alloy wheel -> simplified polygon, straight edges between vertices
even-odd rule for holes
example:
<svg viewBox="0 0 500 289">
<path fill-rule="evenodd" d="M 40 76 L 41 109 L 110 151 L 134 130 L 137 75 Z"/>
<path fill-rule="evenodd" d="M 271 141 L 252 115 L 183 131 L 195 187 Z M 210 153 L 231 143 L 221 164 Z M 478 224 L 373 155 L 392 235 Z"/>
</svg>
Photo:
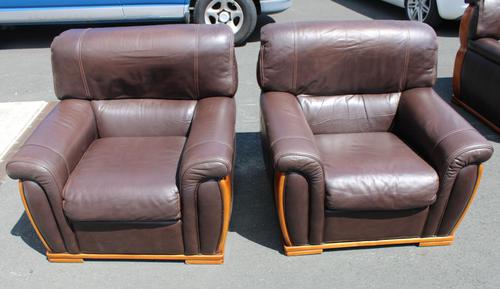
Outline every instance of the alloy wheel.
<svg viewBox="0 0 500 289">
<path fill-rule="evenodd" d="M 235 1 L 231 0 L 212 0 L 208 5 L 205 11 L 204 16 L 206 24 L 225 24 L 229 26 L 235 34 L 240 30 L 243 25 L 244 17 L 243 10 L 241 6 Z"/>
</svg>

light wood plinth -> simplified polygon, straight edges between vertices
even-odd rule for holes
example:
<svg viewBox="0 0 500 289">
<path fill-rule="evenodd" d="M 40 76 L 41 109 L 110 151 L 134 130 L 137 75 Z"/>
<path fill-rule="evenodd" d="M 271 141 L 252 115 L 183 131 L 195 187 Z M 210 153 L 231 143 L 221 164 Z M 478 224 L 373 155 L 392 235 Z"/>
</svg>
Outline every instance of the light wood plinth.
<svg viewBox="0 0 500 289">
<path fill-rule="evenodd" d="M 286 246 L 285 249 L 285 255 L 288 256 L 296 256 L 311 255 L 323 254 L 323 249 L 315 249 L 292 251 L 287 251 Z"/>
<path fill-rule="evenodd" d="M 146 255 L 124 254 L 80 254 L 58 253 L 51 253 L 47 252 L 47 257 L 48 261 L 56 263 L 82 263 L 86 260 L 145 260 L 168 261 L 183 261 L 187 264 L 223 264 L 224 259 L 224 255 L 220 254 L 216 255 Z"/>
<path fill-rule="evenodd" d="M 194 265 L 220 265 L 224 263 L 224 259 L 222 258 L 218 259 L 210 260 L 195 260 L 189 259 L 185 260 L 185 264 Z"/>
<path fill-rule="evenodd" d="M 48 261 L 52 263 L 83 263 L 84 261 L 83 259 L 79 258 L 65 258 L 51 257 L 47 257 Z"/>
<path fill-rule="evenodd" d="M 350 242 L 328 243 L 317 245 L 293 246 L 284 246 L 285 256 L 295 256 L 317 254 L 321 254 L 324 249 L 330 249 L 349 248 L 358 247 L 381 246 L 391 245 L 412 244 L 417 244 L 422 247 L 431 246 L 440 246 L 451 245 L 454 239 L 454 235 L 443 237 L 413 238 L 399 239 L 386 240 L 364 241 Z"/>
<path fill-rule="evenodd" d="M 454 242 L 452 241 L 439 241 L 435 242 L 423 242 L 419 243 L 419 246 L 422 247 L 442 246 L 448 246 L 452 244 Z"/>
</svg>

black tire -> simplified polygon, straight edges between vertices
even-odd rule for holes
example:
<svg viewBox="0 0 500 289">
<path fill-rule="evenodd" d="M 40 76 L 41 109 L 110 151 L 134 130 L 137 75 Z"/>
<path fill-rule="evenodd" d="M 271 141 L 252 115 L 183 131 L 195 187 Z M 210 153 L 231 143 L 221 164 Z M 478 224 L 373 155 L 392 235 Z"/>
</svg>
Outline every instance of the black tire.
<svg viewBox="0 0 500 289">
<path fill-rule="evenodd" d="M 235 33 L 235 44 L 240 45 L 244 44 L 249 36 L 251 35 L 255 28 L 257 23 L 257 10 L 252 0 L 232 0 L 238 4 L 241 8 L 243 13 L 243 23 L 241 27 L 237 33 Z M 212 0 L 198 0 L 195 5 L 194 9 L 193 18 L 193 22 L 200 24 L 205 24 L 205 12 Z"/>
<path fill-rule="evenodd" d="M 439 13 L 437 5 L 436 0 L 431 0 L 429 1 L 430 5 L 430 9 L 429 12 L 424 18 L 422 22 L 427 24 L 435 28 L 437 28 L 442 21 L 442 19 L 439 15 Z M 410 20 L 420 21 L 418 19 L 414 19 L 415 17 L 410 16 L 410 10 L 408 6 L 408 4 L 409 0 L 405 0 L 405 11 L 406 17 Z"/>
</svg>

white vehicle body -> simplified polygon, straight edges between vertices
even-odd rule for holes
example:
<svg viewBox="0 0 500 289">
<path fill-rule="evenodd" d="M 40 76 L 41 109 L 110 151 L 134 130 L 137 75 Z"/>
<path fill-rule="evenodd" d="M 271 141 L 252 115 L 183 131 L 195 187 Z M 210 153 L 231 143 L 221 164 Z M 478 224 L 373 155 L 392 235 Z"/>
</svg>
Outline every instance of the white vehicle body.
<svg viewBox="0 0 500 289">
<path fill-rule="evenodd" d="M 460 18 L 463 14 L 468 5 L 462 0 L 436 0 L 437 5 L 439 14 L 442 19 L 451 20 L 455 20 Z M 405 6 L 405 0 L 382 0 L 382 1 L 404 8 Z"/>
</svg>

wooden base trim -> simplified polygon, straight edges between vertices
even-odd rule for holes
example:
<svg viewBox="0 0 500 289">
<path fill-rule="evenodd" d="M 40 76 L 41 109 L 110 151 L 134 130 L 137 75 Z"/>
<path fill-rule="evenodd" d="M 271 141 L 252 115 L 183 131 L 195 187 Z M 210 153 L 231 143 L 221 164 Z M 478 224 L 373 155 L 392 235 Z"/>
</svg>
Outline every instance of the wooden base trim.
<svg viewBox="0 0 500 289">
<path fill-rule="evenodd" d="M 280 172 L 276 174 L 275 181 L 276 190 L 277 194 L 276 199 L 276 203 L 277 207 L 280 226 L 282 232 L 283 240 L 286 246 L 291 246 L 291 241 L 287 227 L 286 221 L 284 204 L 285 184 L 286 178 L 285 174 Z"/>
<path fill-rule="evenodd" d="M 221 193 L 223 208 L 223 220 L 222 229 L 218 246 L 217 252 L 223 255 L 225 248 L 225 244 L 227 236 L 229 230 L 230 220 L 232 208 L 232 198 L 231 179 L 229 175 L 223 179 L 219 181 L 219 186 Z M 193 262 L 189 264 L 194 264 Z M 218 263 L 221 264 L 223 263 Z"/>
<path fill-rule="evenodd" d="M 189 259 L 185 260 L 185 264 L 194 265 L 220 265 L 224 263 L 224 259 L 222 257 L 221 259 L 215 260 L 195 260 Z"/>
<path fill-rule="evenodd" d="M 441 246 L 447 246 L 452 244 L 454 242 L 452 241 L 439 241 L 435 242 L 425 242 L 419 243 L 419 246 L 422 247 Z"/>
<path fill-rule="evenodd" d="M 469 106 L 465 103 L 454 96 L 452 98 L 452 102 L 453 102 L 462 107 L 470 113 L 472 114 L 479 119 L 493 130 L 498 134 L 500 134 L 500 128 L 483 116 L 478 112 L 474 109 Z"/>
<path fill-rule="evenodd" d="M 21 180 L 19 180 L 18 185 L 19 190 L 21 197 L 22 202 L 25 209 L 25 211 L 36 233 L 47 252 L 51 252 L 52 251 L 48 244 L 44 238 L 36 224 L 32 215 L 29 208 L 24 192 L 23 184 Z"/>
<path fill-rule="evenodd" d="M 389 245 L 412 244 L 417 244 L 420 246 L 437 246 L 448 245 L 452 244 L 454 238 L 453 234 L 449 236 L 443 237 L 412 238 L 398 239 L 383 240 L 367 241 L 345 242 L 333 243 L 328 243 L 317 245 L 293 246 L 284 246 L 285 255 L 289 256 L 293 256 L 311 254 L 320 254 L 325 249 L 330 249 L 349 248 L 358 247 L 381 246 Z"/>
<path fill-rule="evenodd" d="M 83 254 L 55 253 L 51 253 L 47 252 L 48 261 L 59 263 L 83 263 L 84 260 L 94 259 L 95 260 L 142 260 L 173 261 L 185 261 L 186 264 L 223 264 L 224 260 L 224 255 L 220 254 L 216 255 L 147 255 L 125 254 Z"/>
<path fill-rule="evenodd" d="M 321 254 L 323 253 L 323 249 L 315 249 L 307 250 L 293 251 L 287 252 L 285 248 L 285 252 L 286 256 L 297 256 L 310 255 L 314 255 Z"/>
</svg>

